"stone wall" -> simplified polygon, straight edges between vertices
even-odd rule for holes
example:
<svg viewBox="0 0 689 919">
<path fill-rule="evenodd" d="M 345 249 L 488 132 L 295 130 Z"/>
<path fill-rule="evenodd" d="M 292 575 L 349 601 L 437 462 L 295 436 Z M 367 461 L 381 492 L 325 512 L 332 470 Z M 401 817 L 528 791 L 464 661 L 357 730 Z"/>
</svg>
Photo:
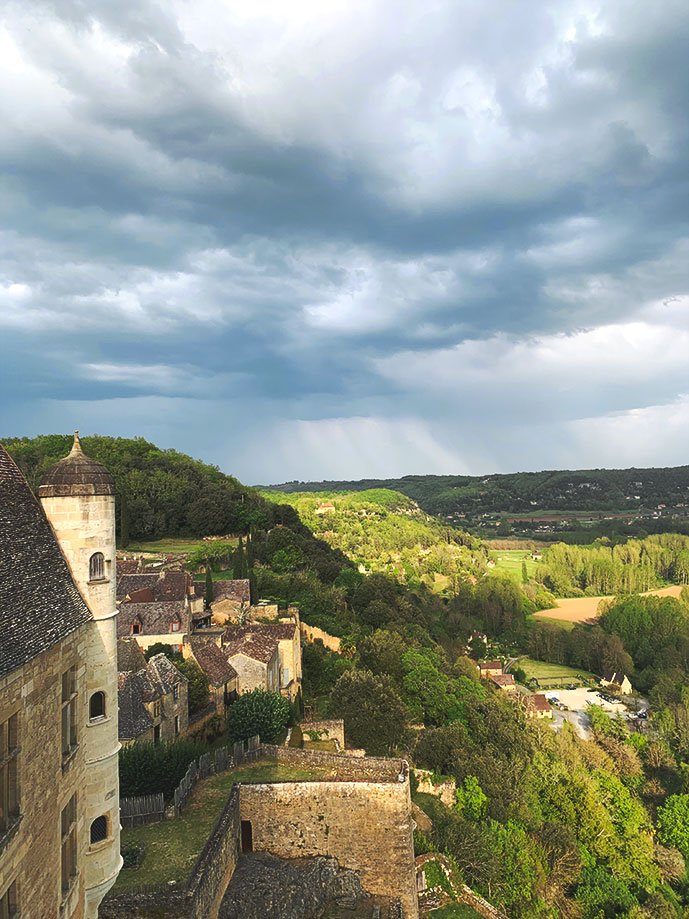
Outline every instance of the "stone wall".
<svg viewBox="0 0 689 919">
<path fill-rule="evenodd" d="M 429 770 L 414 768 L 414 775 L 417 780 L 417 788 L 418 792 L 433 795 L 439 798 L 442 803 L 449 807 L 453 807 L 455 803 L 456 781 L 450 777 L 445 778 L 441 781 L 434 782 L 432 778 L 434 774 Z"/>
<path fill-rule="evenodd" d="M 169 915 L 182 919 L 217 919 L 220 904 L 236 867 L 239 854 L 240 827 L 239 806 L 239 786 L 234 786 L 222 812 L 192 871 L 191 876 L 186 886 L 173 890 L 168 889 L 135 891 L 107 897 L 104 901 L 99 912 L 100 919 L 145 919 L 145 917 Z"/>
<path fill-rule="evenodd" d="M 322 720 L 318 721 L 302 722 L 300 727 L 304 736 L 308 737 L 309 732 L 316 732 L 321 735 L 319 739 L 324 740 L 335 740 L 339 745 L 339 749 L 343 750 L 345 746 L 344 721 L 341 719 L 337 720 Z"/>
<path fill-rule="evenodd" d="M 85 660 L 88 635 L 93 623 L 87 623 L 67 638 L 0 681 L 0 724 L 18 714 L 18 769 L 20 820 L 5 834 L 0 834 L 0 894 L 16 881 L 21 915 L 41 917 L 59 916 L 61 900 L 61 854 L 60 813 L 73 795 L 77 794 L 77 874 L 63 915 L 75 919 L 83 918 L 85 909 L 85 866 L 89 842 L 89 816 L 87 810 L 85 748 L 88 698 Z M 77 666 L 77 748 L 64 767 L 61 748 L 61 704 L 62 674 L 73 666 Z M 108 800 L 112 815 L 116 818 L 118 802 L 116 775 L 113 784 L 114 796 Z"/>
<path fill-rule="evenodd" d="M 317 627 L 309 625 L 302 621 L 300 624 L 301 633 L 304 639 L 311 643 L 320 640 L 326 648 L 336 653 L 340 653 L 341 649 L 341 639 L 328 633 Z"/>
<path fill-rule="evenodd" d="M 314 765 L 326 765 L 333 760 L 344 760 L 347 766 L 338 762 L 338 781 L 294 782 L 240 786 L 240 811 L 242 821 L 250 821 L 254 851 L 264 851 L 285 858 L 299 858 L 322 855 L 336 858 L 341 866 L 354 870 L 359 874 L 363 888 L 370 894 L 401 899 L 406 919 L 418 919 L 409 782 L 405 768 L 402 781 L 397 780 L 400 770 L 399 760 L 384 769 L 377 763 L 367 765 L 365 760 L 355 760 L 337 755 L 278 748 L 278 761 L 303 766 L 307 756 Z M 373 775 L 394 774 L 395 778 L 369 779 L 362 775 L 362 768 Z M 349 771 L 351 778 L 343 778 Z"/>
<path fill-rule="evenodd" d="M 303 768 L 315 767 L 328 770 L 328 779 L 346 782 L 381 782 L 408 786 L 408 764 L 403 760 L 368 757 L 358 758 L 320 751 L 310 751 L 296 748 L 262 745 L 263 755 L 274 758 L 278 763 Z"/>
</svg>

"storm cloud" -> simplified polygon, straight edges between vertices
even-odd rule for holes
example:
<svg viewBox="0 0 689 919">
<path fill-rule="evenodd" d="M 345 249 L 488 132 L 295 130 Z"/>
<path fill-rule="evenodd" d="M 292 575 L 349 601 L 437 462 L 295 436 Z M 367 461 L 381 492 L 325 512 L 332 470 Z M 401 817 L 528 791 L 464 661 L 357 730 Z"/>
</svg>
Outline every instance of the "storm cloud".
<svg viewBox="0 0 689 919">
<path fill-rule="evenodd" d="M 483 472 L 562 467 L 677 464 L 689 462 L 689 9 L 685 0 L 642 2 L 444 0 L 436 2 L 223 0 L 9 1 L 0 18 L 0 436 L 66 430 L 145 437 L 213 462 L 248 482 L 440 472 Z"/>
</svg>

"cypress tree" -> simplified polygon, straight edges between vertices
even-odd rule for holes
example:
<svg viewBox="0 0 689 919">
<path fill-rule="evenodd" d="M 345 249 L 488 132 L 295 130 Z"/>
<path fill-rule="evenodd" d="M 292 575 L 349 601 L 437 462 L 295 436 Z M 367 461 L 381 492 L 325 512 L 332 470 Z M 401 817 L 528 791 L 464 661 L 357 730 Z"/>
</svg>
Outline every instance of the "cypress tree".
<svg viewBox="0 0 689 919">
<path fill-rule="evenodd" d="M 214 598 L 214 594 L 212 574 L 210 563 L 207 563 L 206 567 L 205 584 L 205 604 L 207 608 L 210 606 Z"/>
</svg>

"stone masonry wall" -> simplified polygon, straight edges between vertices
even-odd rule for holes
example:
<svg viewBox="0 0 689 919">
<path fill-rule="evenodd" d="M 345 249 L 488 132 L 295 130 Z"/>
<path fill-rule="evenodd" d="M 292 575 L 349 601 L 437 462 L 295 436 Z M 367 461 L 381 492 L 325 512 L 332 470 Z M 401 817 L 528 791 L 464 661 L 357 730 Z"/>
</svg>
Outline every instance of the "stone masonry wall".
<svg viewBox="0 0 689 919">
<path fill-rule="evenodd" d="M 66 919 L 81 919 L 84 915 L 84 877 L 86 853 L 89 846 L 89 826 L 84 789 L 86 783 L 85 746 L 87 691 L 84 662 L 89 622 L 63 641 L 0 681 L 0 723 L 17 713 L 19 717 L 19 797 L 21 817 L 15 828 L 0 838 L 0 895 L 4 893 L 11 883 L 17 882 L 21 915 L 40 917 L 62 916 Z M 77 876 L 61 914 L 61 856 L 60 819 L 61 811 L 76 791 L 77 797 Z M 73 666 L 77 666 L 77 749 L 63 769 L 61 745 L 61 680 L 63 672 Z"/>
<path fill-rule="evenodd" d="M 345 740 L 344 721 L 340 719 L 338 720 L 323 720 L 306 722 L 302 722 L 300 727 L 305 738 L 312 731 L 318 732 L 322 735 L 320 739 L 325 740 L 335 740 L 338 742 L 340 751 L 345 749 Z"/>
<path fill-rule="evenodd" d="M 265 755 L 276 759 L 277 763 L 304 768 L 312 766 L 328 770 L 333 780 L 353 782 L 382 782 L 408 786 L 408 765 L 404 760 L 368 757 L 355 758 L 342 754 L 337 754 L 320 751 L 302 750 L 298 748 L 272 746 L 263 744 L 262 749 Z"/>
<path fill-rule="evenodd" d="M 358 872 L 363 887 L 368 893 L 401 899 L 405 919 L 418 919 L 409 782 L 401 781 L 348 781 L 302 782 L 240 786 L 240 811 L 242 821 L 251 821 L 254 851 L 265 851 L 284 858 L 297 858 L 321 855 L 336 857 L 340 865 Z"/>
<path fill-rule="evenodd" d="M 310 643 L 320 640 L 326 648 L 336 653 L 340 653 L 341 649 L 341 639 L 328 633 L 317 627 L 309 625 L 302 621 L 300 624 L 301 633 L 304 639 Z"/>
</svg>

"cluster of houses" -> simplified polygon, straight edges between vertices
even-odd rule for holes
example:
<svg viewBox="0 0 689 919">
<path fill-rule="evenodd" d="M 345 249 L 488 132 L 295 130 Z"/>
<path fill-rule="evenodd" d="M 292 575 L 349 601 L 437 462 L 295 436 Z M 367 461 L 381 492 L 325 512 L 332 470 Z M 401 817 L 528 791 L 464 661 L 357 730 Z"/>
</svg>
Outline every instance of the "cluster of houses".
<svg viewBox="0 0 689 919">
<path fill-rule="evenodd" d="M 280 619 L 277 606 L 263 601 L 251 606 L 249 579 L 216 581 L 211 602 L 207 605 L 202 585 L 197 585 L 190 573 L 178 567 L 153 571 L 144 569 L 139 559 L 118 559 L 117 600 L 118 612 L 118 666 L 119 740 L 124 744 L 167 741 L 190 731 L 187 679 L 164 653 L 153 654 L 147 662 L 144 652 L 161 643 L 196 664 L 208 679 L 211 702 L 200 714 L 205 718 L 217 713 L 221 717 L 240 694 L 257 688 L 278 692 L 294 701 L 300 691 L 302 675 L 299 613 L 295 608 Z"/>
<path fill-rule="evenodd" d="M 523 694 L 518 693 L 517 685 L 513 674 L 505 673 L 502 662 L 498 660 L 478 662 L 480 679 L 489 681 L 499 689 L 519 701 L 527 717 L 537 719 L 553 719 L 552 707 L 543 693 Z"/>
</svg>

